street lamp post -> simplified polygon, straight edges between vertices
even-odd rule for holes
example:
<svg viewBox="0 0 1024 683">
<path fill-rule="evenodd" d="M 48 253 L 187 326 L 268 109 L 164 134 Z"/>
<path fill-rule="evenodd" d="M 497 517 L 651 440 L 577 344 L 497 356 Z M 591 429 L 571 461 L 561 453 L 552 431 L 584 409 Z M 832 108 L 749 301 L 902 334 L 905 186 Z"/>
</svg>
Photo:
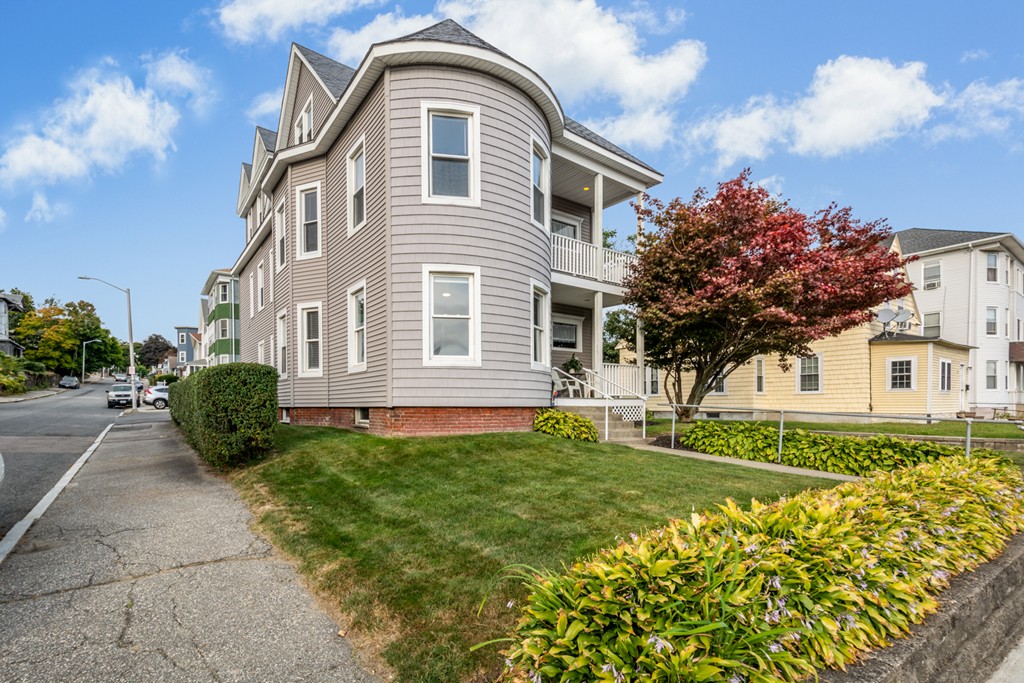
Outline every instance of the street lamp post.
<svg viewBox="0 0 1024 683">
<path fill-rule="evenodd" d="M 98 339 L 94 339 L 83 342 L 82 361 L 82 367 L 81 382 L 84 386 L 85 378 L 85 361 L 86 345 L 90 343 L 95 343 L 103 340 Z"/>
<path fill-rule="evenodd" d="M 122 288 L 118 286 L 101 279 L 87 276 L 78 276 L 78 279 L 87 280 L 95 280 L 112 287 L 126 294 L 128 319 L 128 326 L 129 360 L 130 365 L 129 370 L 133 399 L 133 408 L 137 407 L 136 386 L 136 373 L 134 347 L 132 328 L 132 320 L 131 305 L 130 288 Z"/>
</svg>

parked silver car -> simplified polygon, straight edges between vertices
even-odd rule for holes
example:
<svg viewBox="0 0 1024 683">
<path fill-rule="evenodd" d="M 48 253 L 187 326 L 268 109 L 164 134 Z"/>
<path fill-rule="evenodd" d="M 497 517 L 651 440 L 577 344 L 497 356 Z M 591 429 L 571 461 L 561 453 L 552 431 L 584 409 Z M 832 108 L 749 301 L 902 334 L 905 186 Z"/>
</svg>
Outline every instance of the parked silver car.
<svg viewBox="0 0 1024 683">
<path fill-rule="evenodd" d="M 119 406 L 133 407 L 133 392 L 130 384 L 122 383 L 116 383 L 107 390 L 106 395 L 108 408 Z"/>
<path fill-rule="evenodd" d="M 152 405 L 159 410 L 167 407 L 169 403 L 169 387 L 166 385 L 160 385 L 147 388 L 143 396 L 143 402 Z"/>
</svg>

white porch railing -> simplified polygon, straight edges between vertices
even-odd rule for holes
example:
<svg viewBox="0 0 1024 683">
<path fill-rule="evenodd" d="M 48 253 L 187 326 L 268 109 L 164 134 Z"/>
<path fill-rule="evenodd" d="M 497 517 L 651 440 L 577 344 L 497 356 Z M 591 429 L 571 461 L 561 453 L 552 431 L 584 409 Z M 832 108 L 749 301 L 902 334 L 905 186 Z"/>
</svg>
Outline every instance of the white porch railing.
<svg viewBox="0 0 1024 683">
<path fill-rule="evenodd" d="M 640 369 L 636 364 L 614 364 L 604 363 L 601 370 L 601 383 L 599 387 L 605 393 L 616 395 L 615 387 L 621 387 L 630 394 L 649 396 L 659 394 L 658 377 L 657 369 L 646 365 L 643 372 L 646 376 L 646 383 L 642 383 Z"/>
<path fill-rule="evenodd" d="M 637 259 L 634 255 L 609 249 L 601 248 L 593 244 L 560 235 L 552 234 L 552 269 L 580 277 L 621 285 L 624 280 L 630 266 Z"/>
<path fill-rule="evenodd" d="M 553 405 L 590 405 L 604 408 L 605 441 L 609 440 L 609 413 L 617 414 L 624 421 L 642 422 L 642 438 L 646 438 L 646 399 L 642 396 L 633 394 L 618 386 L 611 387 L 614 393 L 603 392 L 599 386 L 611 384 L 589 368 L 583 368 L 584 379 L 574 376 L 558 368 L 552 368 L 552 377 L 557 389 L 559 384 L 571 387 L 569 397 L 556 397 L 553 401 Z"/>
</svg>

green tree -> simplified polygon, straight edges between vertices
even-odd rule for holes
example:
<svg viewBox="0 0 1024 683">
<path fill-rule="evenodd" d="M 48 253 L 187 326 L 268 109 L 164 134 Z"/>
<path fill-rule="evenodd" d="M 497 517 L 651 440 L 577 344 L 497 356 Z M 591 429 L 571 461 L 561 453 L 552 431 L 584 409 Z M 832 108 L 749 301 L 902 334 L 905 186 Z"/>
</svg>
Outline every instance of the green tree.
<svg viewBox="0 0 1024 683">
<path fill-rule="evenodd" d="M 635 351 L 636 347 L 636 318 L 628 308 L 620 308 L 609 311 L 605 318 L 603 333 L 603 354 L 605 363 L 619 363 L 618 344 L 624 341 L 628 350 Z"/>
<path fill-rule="evenodd" d="M 71 322 L 67 317 L 63 308 L 53 305 L 46 305 L 22 316 L 16 331 L 16 338 L 25 347 L 24 356 L 26 360 L 42 363 L 48 370 L 61 374 L 77 374 L 76 370 L 78 341 L 74 334 Z"/>
</svg>

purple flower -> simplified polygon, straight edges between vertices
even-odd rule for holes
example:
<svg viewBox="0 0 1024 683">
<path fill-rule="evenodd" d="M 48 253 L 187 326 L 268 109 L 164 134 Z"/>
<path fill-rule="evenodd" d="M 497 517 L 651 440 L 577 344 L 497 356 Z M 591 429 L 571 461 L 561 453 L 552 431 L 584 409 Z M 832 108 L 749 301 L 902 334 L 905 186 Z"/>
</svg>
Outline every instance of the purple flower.
<svg viewBox="0 0 1024 683">
<path fill-rule="evenodd" d="M 667 649 L 670 653 L 674 650 L 673 646 L 667 641 L 656 635 L 651 635 L 646 642 L 653 645 L 656 652 L 659 653 Z"/>
</svg>

